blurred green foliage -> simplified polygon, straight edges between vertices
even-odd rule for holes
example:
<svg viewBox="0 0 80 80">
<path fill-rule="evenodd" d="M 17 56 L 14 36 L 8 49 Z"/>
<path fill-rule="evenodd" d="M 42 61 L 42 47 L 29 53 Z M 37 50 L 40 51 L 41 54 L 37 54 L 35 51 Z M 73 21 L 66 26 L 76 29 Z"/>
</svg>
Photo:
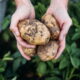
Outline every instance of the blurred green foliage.
<svg viewBox="0 0 80 80">
<path fill-rule="evenodd" d="M 14 1 L 10 0 L 9 0 L 7 8 L 7 10 L 3 23 L 2 32 L 0 34 L 0 52 L 0 80 L 80 80 L 80 44 L 79 46 L 80 42 L 80 2 L 75 2 L 75 3 L 71 1 L 69 4 L 69 13 L 72 19 L 73 23 L 72 27 L 71 27 L 67 36 L 66 41 L 67 42 L 66 47 L 63 53 L 59 59 L 46 62 L 43 62 L 36 56 L 30 61 L 25 60 L 18 51 L 16 47 L 16 42 L 14 37 L 11 32 L 10 32 L 8 28 L 9 28 L 10 21 L 12 14 L 15 10 L 15 5 Z M 48 6 L 49 6 L 50 0 L 32 0 L 32 2 L 35 8 L 36 14 L 36 18 L 39 19 L 45 13 Z"/>
</svg>

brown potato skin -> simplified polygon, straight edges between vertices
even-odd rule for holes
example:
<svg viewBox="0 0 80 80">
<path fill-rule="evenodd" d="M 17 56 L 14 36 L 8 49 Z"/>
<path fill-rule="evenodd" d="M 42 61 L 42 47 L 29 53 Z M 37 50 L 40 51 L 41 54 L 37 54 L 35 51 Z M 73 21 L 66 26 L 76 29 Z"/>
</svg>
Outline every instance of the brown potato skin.
<svg viewBox="0 0 80 80">
<path fill-rule="evenodd" d="M 57 41 L 52 41 L 48 42 L 46 45 L 40 46 L 38 48 L 38 49 L 37 53 L 41 60 L 44 61 L 48 61 L 54 59 L 55 55 L 56 56 L 58 48 L 59 48 L 58 43 Z"/>
<path fill-rule="evenodd" d="M 29 20 L 30 19 L 26 19 L 21 21 L 18 23 L 19 30 L 22 38 L 28 42 L 29 44 L 36 45 L 43 45 L 49 42 L 50 37 L 50 33 L 48 29 L 44 24 L 39 21 L 35 19 Z"/>
<path fill-rule="evenodd" d="M 58 24 L 54 17 L 53 16 L 49 14 L 44 14 L 46 15 L 42 16 L 42 22 L 49 28 L 51 35 L 51 39 L 58 39 L 60 33 L 60 29 Z"/>
<path fill-rule="evenodd" d="M 31 57 L 35 55 L 36 53 L 36 48 L 22 48 L 24 52 L 26 55 Z"/>
<path fill-rule="evenodd" d="M 48 61 L 54 59 L 55 55 L 56 56 L 58 48 L 59 48 L 58 41 L 53 41 L 50 39 L 56 40 L 58 39 L 60 32 L 59 26 L 58 25 L 54 17 L 50 15 L 44 15 L 42 18 L 42 22 L 44 23 L 42 23 L 39 21 L 35 19 L 29 20 L 31 19 L 26 19 L 19 22 L 18 25 L 19 30 L 22 38 L 28 43 L 34 45 L 38 45 L 38 47 L 33 49 L 34 48 L 23 48 L 24 53 L 28 56 L 32 57 L 33 55 L 34 57 L 36 53 L 40 58 L 42 61 Z"/>
</svg>

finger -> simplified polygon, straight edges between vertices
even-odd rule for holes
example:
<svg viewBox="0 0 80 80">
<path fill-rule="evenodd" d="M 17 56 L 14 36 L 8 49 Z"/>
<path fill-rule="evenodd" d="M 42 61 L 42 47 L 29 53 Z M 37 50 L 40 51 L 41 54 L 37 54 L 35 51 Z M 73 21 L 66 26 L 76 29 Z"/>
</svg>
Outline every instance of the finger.
<svg viewBox="0 0 80 80">
<path fill-rule="evenodd" d="M 11 30 L 14 35 L 15 33 L 15 36 L 20 36 L 20 34 L 17 27 L 15 27 L 11 26 L 10 28 L 10 32 Z"/>
<path fill-rule="evenodd" d="M 60 40 L 60 44 L 59 49 L 57 55 L 56 54 L 55 59 L 58 59 L 62 53 L 65 48 L 65 37 L 61 42 Z"/>
<path fill-rule="evenodd" d="M 17 46 L 21 54 L 25 59 L 30 60 L 31 58 L 24 53 L 21 46 L 17 43 Z"/>
<path fill-rule="evenodd" d="M 33 45 L 28 44 L 19 36 L 17 37 L 15 36 L 18 43 L 22 46 L 28 48 L 35 48 L 35 46 Z M 14 35 L 15 35 L 15 34 L 14 33 Z"/>
<path fill-rule="evenodd" d="M 20 34 L 17 26 L 19 19 L 18 21 L 18 16 L 16 19 L 14 15 L 13 15 L 11 20 L 10 29 L 13 33 L 15 33 L 16 36 L 19 36 Z"/>
<path fill-rule="evenodd" d="M 63 40 L 64 38 L 64 36 L 65 38 L 67 34 L 70 27 L 72 23 L 71 21 L 68 22 L 63 24 L 62 30 L 60 35 L 59 40 Z"/>
<path fill-rule="evenodd" d="M 28 44 L 24 42 L 20 36 L 20 34 L 17 26 L 19 19 L 18 17 L 15 18 L 16 15 L 14 14 L 12 17 L 11 23 L 11 27 L 10 28 L 14 35 L 19 44 L 24 47 L 31 48 L 35 48 L 35 46 L 31 45 Z"/>
<path fill-rule="evenodd" d="M 51 8 L 48 8 L 46 12 L 46 14 L 51 14 L 52 16 L 53 13 Z"/>
<path fill-rule="evenodd" d="M 29 18 L 32 19 L 36 18 L 35 17 L 35 12 L 33 8 L 32 10 Z"/>
</svg>

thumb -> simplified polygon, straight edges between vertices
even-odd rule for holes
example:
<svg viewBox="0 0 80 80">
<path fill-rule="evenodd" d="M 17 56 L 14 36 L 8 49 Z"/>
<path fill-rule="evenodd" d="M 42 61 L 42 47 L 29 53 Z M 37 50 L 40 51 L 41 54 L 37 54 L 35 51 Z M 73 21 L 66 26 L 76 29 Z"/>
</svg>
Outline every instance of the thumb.
<svg viewBox="0 0 80 80">
<path fill-rule="evenodd" d="M 64 38 L 64 36 L 65 38 L 67 34 L 70 27 L 72 23 L 71 21 L 64 23 L 62 28 L 61 33 L 59 39 L 59 40 L 63 40 Z"/>
<path fill-rule="evenodd" d="M 32 10 L 29 18 L 32 19 L 36 18 L 35 17 L 35 12 L 33 8 Z"/>
<path fill-rule="evenodd" d="M 48 8 L 45 14 L 51 14 L 52 16 L 53 13 L 51 8 Z"/>
<path fill-rule="evenodd" d="M 19 18 L 12 17 L 10 27 L 10 29 L 13 33 L 14 34 L 17 36 L 21 35 L 20 34 L 17 26 L 19 20 L 17 19 Z"/>
</svg>

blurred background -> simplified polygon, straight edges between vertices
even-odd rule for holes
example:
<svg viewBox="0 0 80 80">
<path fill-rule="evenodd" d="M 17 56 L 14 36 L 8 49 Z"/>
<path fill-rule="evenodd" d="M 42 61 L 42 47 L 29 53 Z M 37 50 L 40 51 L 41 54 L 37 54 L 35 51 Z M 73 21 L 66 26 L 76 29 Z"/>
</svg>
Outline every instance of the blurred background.
<svg viewBox="0 0 80 80">
<path fill-rule="evenodd" d="M 21 55 L 17 49 L 16 46 L 16 41 L 14 37 L 10 31 L 9 30 L 10 23 L 11 17 L 15 10 L 16 9 L 14 0 L 0 0 L 0 80 L 80 80 L 80 0 L 70 0 L 68 8 L 69 7 L 68 11 L 70 16 L 71 16 L 73 23 L 73 24 L 70 29 L 66 39 L 67 39 L 66 42 L 67 42 L 66 47 L 63 53 L 59 59 L 46 62 L 43 62 L 36 56 L 30 61 L 25 60 Z M 36 14 L 36 18 L 39 19 L 45 13 L 48 6 L 50 2 L 50 0 L 31 0 L 35 8 Z"/>
</svg>

